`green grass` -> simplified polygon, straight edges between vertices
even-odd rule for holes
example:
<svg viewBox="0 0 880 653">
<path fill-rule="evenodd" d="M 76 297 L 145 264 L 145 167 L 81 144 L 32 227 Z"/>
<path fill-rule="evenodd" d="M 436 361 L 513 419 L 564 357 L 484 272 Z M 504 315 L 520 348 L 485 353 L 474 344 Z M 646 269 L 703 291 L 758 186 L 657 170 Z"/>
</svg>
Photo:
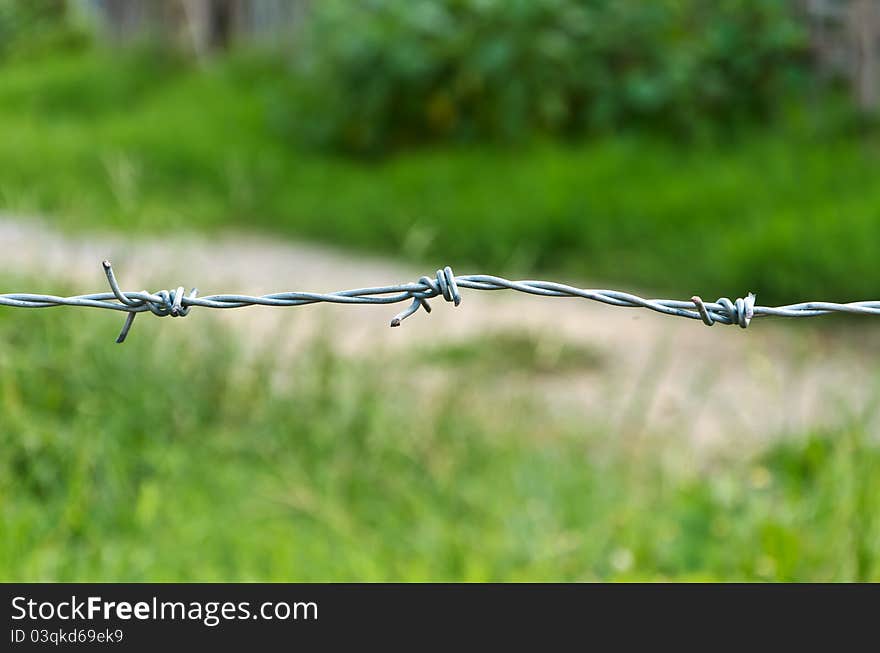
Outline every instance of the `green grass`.
<svg viewBox="0 0 880 653">
<path fill-rule="evenodd" d="M 600 433 L 550 413 L 528 396 L 498 404 L 489 385 L 468 373 L 447 375 L 429 394 L 381 360 L 342 361 L 320 345 L 278 370 L 271 354 L 246 357 L 225 333 L 146 320 L 124 347 L 110 344 L 118 316 L 54 309 L 50 312 L 0 311 L 0 580 L 132 581 L 501 580 L 685 579 L 690 580 L 880 580 L 880 451 L 861 424 L 786 441 L 755 458 L 701 462 L 689 450 L 639 446 L 626 432 Z"/>
<path fill-rule="evenodd" d="M 451 368 L 472 373 L 486 372 L 492 375 L 499 375 L 511 373 L 549 374 L 553 375 L 601 369 L 603 362 L 602 352 L 590 347 L 569 343 L 557 338 L 543 337 L 511 330 L 487 333 L 477 338 L 459 342 L 430 346 L 419 352 L 419 359 L 447 365 Z"/>
<path fill-rule="evenodd" d="M 345 160 L 303 151 L 284 135 L 296 127 L 284 124 L 290 94 L 279 90 L 283 68 L 255 57 L 216 62 L 203 70 L 155 57 L 88 53 L 3 65 L 0 89 L 0 207 L 49 215 L 60 224 L 138 230 L 204 229 L 245 227 L 407 257 L 427 265 L 452 264 L 459 272 L 546 273 L 646 287 L 687 297 L 696 292 L 710 296 L 756 291 L 764 303 L 816 298 L 848 300 L 873 296 L 879 284 L 875 247 L 880 235 L 880 159 L 876 136 L 810 127 L 825 124 L 808 112 L 793 112 L 790 123 L 742 133 L 726 141 L 677 143 L 632 134 L 567 146 L 540 143 L 518 149 L 442 148 L 412 152 L 384 160 Z"/>
</svg>

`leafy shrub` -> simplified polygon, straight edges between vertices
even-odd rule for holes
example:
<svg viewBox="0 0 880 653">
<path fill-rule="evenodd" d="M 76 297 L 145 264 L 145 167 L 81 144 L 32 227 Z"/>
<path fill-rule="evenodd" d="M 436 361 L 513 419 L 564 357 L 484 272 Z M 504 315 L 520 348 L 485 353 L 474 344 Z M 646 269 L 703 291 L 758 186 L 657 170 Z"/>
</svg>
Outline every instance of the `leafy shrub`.
<svg viewBox="0 0 880 653">
<path fill-rule="evenodd" d="M 722 124 L 733 119 L 766 115 L 788 82 L 796 78 L 804 45 L 803 33 L 789 15 L 785 0 L 722 0 L 713 4 L 694 0 L 414 0 L 371 0 L 355 3 L 338 0 L 318 2 L 301 38 L 297 60 L 298 84 L 291 123 L 306 139 L 323 146 L 371 152 L 422 141 L 490 139 L 508 141 L 536 132 L 565 133 L 610 129 L 624 124 L 647 123 L 677 130 L 691 129 L 696 121 Z"/>
<path fill-rule="evenodd" d="M 83 46 L 88 40 L 86 32 L 77 25 L 65 0 L 0 0 L 0 58 L 17 57 L 25 57 L 32 54 L 38 54 L 51 50 L 77 48 Z"/>
</svg>

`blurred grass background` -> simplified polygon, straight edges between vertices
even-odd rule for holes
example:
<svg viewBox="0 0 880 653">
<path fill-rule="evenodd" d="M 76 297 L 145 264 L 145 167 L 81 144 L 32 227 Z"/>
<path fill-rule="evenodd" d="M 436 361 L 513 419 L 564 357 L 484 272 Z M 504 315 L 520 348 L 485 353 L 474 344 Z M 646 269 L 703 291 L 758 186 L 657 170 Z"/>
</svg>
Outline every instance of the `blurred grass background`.
<svg viewBox="0 0 880 653">
<path fill-rule="evenodd" d="M 498 369 L 461 374 L 429 403 L 383 360 L 345 361 L 319 342 L 277 379 L 271 355 L 242 364 L 241 353 L 224 333 L 158 332 L 158 339 L 135 338 L 123 348 L 108 347 L 104 325 L 97 316 L 75 330 L 51 313 L 0 314 L 0 406 L 3 416 L 0 492 L 3 508 L 0 566 L 4 580 L 228 581 L 233 580 L 601 580 L 869 580 L 880 575 L 876 544 L 880 529 L 880 452 L 859 423 L 831 432 L 814 432 L 776 444 L 753 460 L 729 456 L 705 466 L 683 443 L 634 445 L 625 437 L 549 415 L 537 397 L 525 395 L 504 404 L 505 416 L 499 421 L 489 388 Z"/>
<path fill-rule="evenodd" d="M 762 303 L 873 298 L 878 288 L 875 245 L 880 237 L 880 151 L 874 114 L 850 100 L 844 85 L 817 79 L 806 26 L 786 2 L 576 2 L 572 0 L 319 3 L 281 46 L 262 43 L 183 47 L 154 36 L 112 46 L 102 39 L 89 3 L 2 1 L 0 11 L 0 207 L 10 213 L 41 216 L 67 229 L 214 233 L 222 228 L 244 228 L 484 273 L 563 275 L 682 296 L 758 293 Z M 638 442 L 551 414 L 528 395 L 505 404 L 503 419 L 481 399 L 494 376 L 521 367 L 531 373 L 562 373 L 566 365 L 602 365 L 592 351 L 568 351 L 550 363 L 521 336 L 436 349 L 414 363 L 446 369 L 446 381 L 429 403 L 378 359 L 341 360 L 325 342 L 282 372 L 270 354 L 245 355 L 228 332 L 168 333 L 110 348 L 104 332 L 46 314 L 1 311 L 0 321 L 0 579 L 9 580 L 512 580 L 679 579 L 880 580 L 880 450 L 866 422 L 789 436 L 756 456 L 701 462 L 681 444 Z M 8 292 L 30 285 L 4 271 Z"/>
</svg>

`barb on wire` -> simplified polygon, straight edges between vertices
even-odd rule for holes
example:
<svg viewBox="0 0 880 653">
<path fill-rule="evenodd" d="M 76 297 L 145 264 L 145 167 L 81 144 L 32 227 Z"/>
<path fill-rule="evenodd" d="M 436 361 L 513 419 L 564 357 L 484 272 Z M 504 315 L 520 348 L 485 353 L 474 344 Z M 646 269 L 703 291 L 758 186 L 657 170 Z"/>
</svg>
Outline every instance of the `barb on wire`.
<svg viewBox="0 0 880 653">
<path fill-rule="evenodd" d="M 529 280 L 513 281 L 491 275 L 470 275 L 456 276 L 448 266 L 436 272 L 434 277 L 423 276 L 416 282 L 346 290 L 331 293 L 289 292 L 258 296 L 226 294 L 200 297 L 196 288 L 185 294 L 184 287 L 156 292 L 125 292 L 121 290 L 110 263 L 104 260 L 103 267 L 111 292 L 67 297 L 25 293 L 0 294 L 0 305 L 21 308 L 43 308 L 59 306 L 76 306 L 112 310 L 128 313 L 116 343 L 124 342 L 138 314 L 148 311 L 159 317 L 186 317 L 193 307 L 228 309 L 255 306 L 293 307 L 323 302 L 345 304 L 391 304 L 410 301 L 409 305 L 392 319 L 390 325 L 396 327 L 421 308 L 430 313 L 429 299 L 440 297 L 458 307 L 461 301 L 460 288 L 484 291 L 511 290 L 539 296 L 581 298 L 619 307 L 644 308 L 663 314 L 698 320 L 709 326 L 719 323 L 747 328 L 753 318 L 767 316 L 794 317 L 812 317 L 835 312 L 868 315 L 880 315 L 880 301 L 865 301 L 848 303 L 806 302 L 774 307 L 756 306 L 754 293 L 735 300 L 723 298 L 709 304 L 696 295 L 689 300 L 646 299 L 629 293 L 611 290 L 583 289 L 555 282 Z"/>
</svg>

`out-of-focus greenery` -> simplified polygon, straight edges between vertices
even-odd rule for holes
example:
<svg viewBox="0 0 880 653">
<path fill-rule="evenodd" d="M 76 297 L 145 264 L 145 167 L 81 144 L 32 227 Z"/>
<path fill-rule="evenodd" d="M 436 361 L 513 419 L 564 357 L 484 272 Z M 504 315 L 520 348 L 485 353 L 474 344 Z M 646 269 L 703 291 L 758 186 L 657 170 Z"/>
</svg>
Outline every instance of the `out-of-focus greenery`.
<svg viewBox="0 0 880 653">
<path fill-rule="evenodd" d="M 66 0 L 0 0 L 0 60 L 7 58 L 26 58 L 40 55 L 55 51 L 67 51 L 81 49 L 90 42 L 90 37 L 84 25 L 80 25 L 68 9 Z"/>
<path fill-rule="evenodd" d="M 655 445 L 640 446 L 626 433 L 604 434 L 548 413 L 527 396 L 505 402 L 504 420 L 497 420 L 497 400 L 480 375 L 444 372 L 446 380 L 427 394 L 412 381 L 419 373 L 395 374 L 383 360 L 338 360 L 319 344 L 278 372 L 275 356 L 244 357 L 226 336 L 199 323 L 196 330 L 146 320 L 122 348 L 111 344 L 118 316 L 54 309 L 48 312 L 0 311 L 0 580 L 151 580 L 470 580 L 681 579 L 880 580 L 880 452 L 859 424 L 831 433 L 818 433 L 775 446 L 757 459 L 697 463 L 686 447 L 663 456 Z"/>
<path fill-rule="evenodd" d="M 406 144 L 451 140 L 521 140 L 537 131 L 571 135 L 636 125 L 649 125 L 685 134 L 710 125 L 731 129 L 731 123 L 766 116 L 794 86 L 804 81 L 806 30 L 792 18 L 788 0 L 665 0 L 650 2 L 639 0 L 371 0 L 360 2 L 326 0 L 315 4 L 295 52 L 300 74 L 293 101 L 286 111 L 294 136 L 323 146 L 358 152 L 385 152 Z"/>
<path fill-rule="evenodd" d="M 480 580 L 687 579 L 880 580 L 880 451 L 866 424 L 793 436 L 755 458 L 711 461 L 618 431 L 612 435 L 553 413 L 527 393 L 495 389 L 497 375 L 576 374 L 602 366 L 602 356 L 571 345 L 536 342 L 519 332 L 423 349 L 405 377 L 384 359 L 339 360 L 320 342 L 293 361 L 238 349 L 230 333 L 145 320 L 123 348 L 110 344 L 120 316 L 54 309 L 47 311 L 0 311 L 0 580 Z M 880 236 L 877 136 L 865 131 L 854 138 L 846 111 L 827 117 L 786 105 L 786 119 L 770 128 L 745 125 L 728 136 L 692 134 L 686 142 L 630 131 L 567 144 L 528 139 L 514 148 L 442 145 L 367 162 L 301 150 L 277 130 L 315 107 L 278 61 L 236 56 L 209 61 L 204 67 L 156 52 L 71 51 L 64 55 L 9 56 L 0 66 L 0 208 L 43 215 L 66 228 L 116 228 L 128 233 L 246 227 L 392 254 L 468 272 L 536 271 L 642 285 L 682 295 L 760 291 L 761 301 L 870 298 L 878 291 L 875 244 Z M 630 12 L 615 29 L 635 29 L 653 11 L 659 20 L 632 49 L 644 60 L 622 62 L 621 80 L 580 124 L 554 114 L 553 101 L 534 92 L 540 72 L 525 66 L 528 103 L 502 92 L 506 62 L 488 76 L 486 115 L 463 112 L 445 133 L 466 139 L 507 134 L 491 113 L 505 111 L 527 131 L 588 130 L 628 121 L 647 125 L 686 105 L 716 121 L 763 113 L 789 63 L 790 33 L 771 34 L 782 22 L 728 23 L 719 33 L 687 32 L 682 49 L 659 53 L 678 6 L 722 16 L 737 4 L 755 12 L 764 3 L 624 3 L 583 4 L 588 12 Z M 736 98 L 715 111 L 712 97 L 728 97 L 734 80 L 754 81 L 754 99 Z M 483 9 L 499 21 L 496 3 L 437 3 L 438 11 Z M 723 48 L 742 49 L 745 69 L 726 70 Z M 5 282 L 7 290 L 57 291 L 36 280 Z M 517 36 L 541 63 L 548 44 Z M 505 5 L 542 16 L 551 3 Z M 768 67 L 767 87 L 753 77 L 755 62 Z M 379 121 L 391 147 L 406 141 Z M 705 75 L 705 89 L 675 75 Z M 510 39 L 524 18 L 510 17 Z"/>
<path fill-rule="evenodd" d="M 878 286 L 875 244 L 880 238 L 880 151 L 873 133 L 854 134 L 843 110 L 835 122 L 808 111 L 792 111 L 784 123 L 772 129 L 753 128 L 730 140 L 683 143 L 633 133 L 574 145 L 537 143 L 514 149 L 449 147 L 406 153 L 377 163 L 302 153 L 274 135 L 266 124 L 278 74 L 277 64 L 254 58 L 235 58 L 202 70 L 148 52 L 138 56 L 87 54 L 4 65 L 0 73 L 0 205 L 8 209 L 45 214 L 65 225 L 141 229 L 249 227 L 407 257 L 428 265 L 453 264 L 459 272 L 545 272 L 647 287 L 683 296 L 758 292 L 762 303 L 820 298 L 842 300 L 875 296 Z"/>
<path fill-rule="evenodd" d="M 496 375 L 523 372 L 534 374 L 564 374 L 577 371 L 588 371 L 602 368 L 603 355 L 595 349 L 561 340 L 537 339 L 528 334 L 515 331 L 496 331 L 465 342 L 446 344 L 437 347 L 427 346 L 420 353 L 421 357 L 433 363 L 450 365 L 460 371 L 487 372 Z"/>
</svg>

